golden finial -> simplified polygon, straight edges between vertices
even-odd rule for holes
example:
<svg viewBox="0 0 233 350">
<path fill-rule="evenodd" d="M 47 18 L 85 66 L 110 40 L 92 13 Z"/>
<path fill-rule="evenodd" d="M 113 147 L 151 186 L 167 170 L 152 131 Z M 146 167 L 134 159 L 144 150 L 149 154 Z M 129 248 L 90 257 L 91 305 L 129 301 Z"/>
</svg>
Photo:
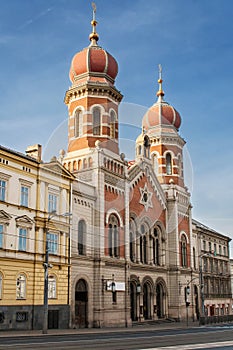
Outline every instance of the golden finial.
<svg viewBox="0 0 233 350">
<path fill-rule="evenodd" d="M 91 40 L 91 45 L 97 45 L 97 42 L 99 38 L 98 34 L 96 32 L 96 27 L 97 23 L 96 18 L 96 5 L 93 1 L 92 3 L 93 14 L 93 18 L 91 22 L 92 28 L 92 32 L 89 36 L 90 42 Z"/>
<path fill-rule="evenodd" d="M 158 81 L 159 85 L 159 89 L 157 93 L 158 98 L 159 96 L 163 97 L 164 95 L 164 93 L 162 89 L 162 81 L 163 83 L 162 76 L 162 65 L 160 64 L 158 65 L 159 69 L 159 77 Z"/>
</svg>

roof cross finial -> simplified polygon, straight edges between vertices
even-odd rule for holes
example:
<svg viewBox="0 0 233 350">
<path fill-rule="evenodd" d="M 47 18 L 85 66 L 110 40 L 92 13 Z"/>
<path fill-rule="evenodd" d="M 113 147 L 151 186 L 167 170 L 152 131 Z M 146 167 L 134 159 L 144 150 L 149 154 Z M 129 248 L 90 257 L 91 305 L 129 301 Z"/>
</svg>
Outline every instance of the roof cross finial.
<svg viewBox="0 0 233 350">
<path fill-rule="evenodd" d="M 163 83 L 162 76 L 162 65 L 160 64 L 158 65 L 159 71 L 159 77 L 158 81 L 159 85 L 159 89 L 157 93 L 157 95 L 159 99 L 159 100 L 163 100 L 162 99 L 164 95 L 164 93 L 162 87 L 162 81 Z"/>
<path fill-rule="evenodd" d="M 97 23 L 96 18 L 96 5 L 93 1 L 92 3 L 93 14 L 93 18 L 91 22 L 92 28 L 92 32 L 89 37 L 90 41 L 91 41 L 91 45 L 97 45 L 97 42 L 99 38 L 98 34 L 96 32 L 96 27 Z"/>
</svg>

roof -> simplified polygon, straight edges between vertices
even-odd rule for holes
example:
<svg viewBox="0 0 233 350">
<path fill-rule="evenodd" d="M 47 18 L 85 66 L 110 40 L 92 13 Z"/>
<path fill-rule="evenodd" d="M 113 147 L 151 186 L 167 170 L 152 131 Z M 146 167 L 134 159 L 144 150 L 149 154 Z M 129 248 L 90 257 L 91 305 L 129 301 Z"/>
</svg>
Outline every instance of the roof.
<svg viewBox="0 0 233 350">
<path fill-rule="evenodd" d="M 198 221 L 194 219 L 192 219 L 192 223 L 198 227 L 199 228 L 210 232 L 211 233 L 216 234 L 228 239 L 230 242 L 231 240 L 232 239 L 228 236 L 224 235 L 209 227 Z"/>
<path fill-rule="evenodd" d="M 26 159 L 35 163 L 39 164 L 39 162 L 34 158 L 25 154 L 11 149 L 3 146 L 1 144 L 0 146 L 0 150 L 3 150 L 4 151 L 20 157 Z"/>
</svg>

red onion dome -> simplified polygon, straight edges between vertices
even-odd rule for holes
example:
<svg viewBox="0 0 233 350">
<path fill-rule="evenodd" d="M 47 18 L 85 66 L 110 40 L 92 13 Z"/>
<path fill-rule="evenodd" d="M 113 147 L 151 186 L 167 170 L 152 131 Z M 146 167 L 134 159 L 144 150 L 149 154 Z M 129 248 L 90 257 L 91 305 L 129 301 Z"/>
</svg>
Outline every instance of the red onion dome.
<svg viewBox="0 0 233 350">
<path fill-rule="evenodd" d="M 160 101 L 158 100 L 153 106 L 149 108 L 149 109 L 143 117 L 142 126 L 147 130 L 154 127 L 158 125 L 172 125 L 178 130 L 181 124 L 181 119 L 180 115 L 173 106 L 170 105 L 166 102 L 162 100 Z"/>
<path fill-rule="evenodd" d="M 76 77 L 86 73 L 95 73 L 100 74 L 107 75 L 114 81 L 117 75 L 118 71 L 118 66 L 117 62 L 114 57 L 102 48 L 99 46 L 92 45 L 75 54 L 72 60 L 70 70 L 70 74 L 69 74 L 71 82 L 75 82 L 74 81 Z"/>
</svg>

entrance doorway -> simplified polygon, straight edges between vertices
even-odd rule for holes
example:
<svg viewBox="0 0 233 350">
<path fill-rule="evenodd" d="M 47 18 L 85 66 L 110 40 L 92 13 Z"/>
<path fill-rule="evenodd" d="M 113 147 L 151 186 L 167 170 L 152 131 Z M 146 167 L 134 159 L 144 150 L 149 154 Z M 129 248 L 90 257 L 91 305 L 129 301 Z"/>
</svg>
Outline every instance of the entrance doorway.
<svg viewBox="0 0 233 350">
<path fill-rule="evenodd" d="M 88 311 L 88 293 L 87 284 L 85 280 L 81 279 L 77 282 L 75 289 L 75 323 L 78 328 L 83 328 L 88 327 L 88 319 L 87 315 Z"/>
<path fill-rule="evenodd" d="M 144 283 L 143 288 L 143 313 L 144 319 L 151 319 L 151 289 L 148 283 Z"/>
<path fill-rule="evenodd" d="M 131 320 L 133 321 L 137 321 L 137 301 L 136 284 L 134 282 L 130 282 L 130 298 L 131 314 Z"/>
<path fill-rule="evenodd" d="M 194 301 L 195 307 L 196 317 L 198 321 L 200 317 L 199 305 L 198 300 L 199 300 L 198 291 L 197 285 L 194 285 Z"/>
<path fill-rule="evenodd" d="M 157 312 L 157 317 L 159 318 L 163 318 L 164 316 L 164 292 L 163 287 L 161 283 L 158 283 L 156 287 L 156 296 Z"/>
</svg>

